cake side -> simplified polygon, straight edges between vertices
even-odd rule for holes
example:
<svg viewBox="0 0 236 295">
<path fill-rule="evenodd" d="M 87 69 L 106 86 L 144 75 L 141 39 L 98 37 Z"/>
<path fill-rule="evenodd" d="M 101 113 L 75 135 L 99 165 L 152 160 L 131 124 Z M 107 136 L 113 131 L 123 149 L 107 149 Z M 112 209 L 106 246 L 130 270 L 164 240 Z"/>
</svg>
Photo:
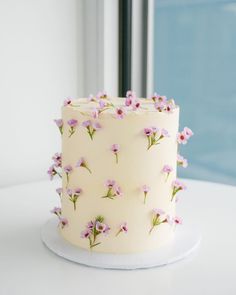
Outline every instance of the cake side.
<svg viewBox="0 0 236 295">
<path fill-rule="evenodd" d="M 176 225 L 182 221 L 175 217 L 175 204 L 177 192 L 184 189 L 184 185 L 176 180 L 176 170 L 177 164 L 184 166 L 186 159 L 177 156 L 178 144 L 181 140 L 178 132 L 179 116 L 179 108 L 170 100 L 171 110 L 157 108 L 161 105 L 150 99 L 139 99 L 137 108 L 127 106 L 127 98 L 112 98 L 101 101 L 82 99 L 71 101 L 62 108 L 62 124 L 57 124 L 62 134 L 62 170 L 63 188 L 59 193 L 61 197 L 61 209 L 54 213 L 59 216 L 61 226 L 60 231 L 63 237 L 71 243 L 77 246 L 99 252 L 112 253 L 131 253 L 155 250 L 167 243 L 173 238 Z"/>
</svg>

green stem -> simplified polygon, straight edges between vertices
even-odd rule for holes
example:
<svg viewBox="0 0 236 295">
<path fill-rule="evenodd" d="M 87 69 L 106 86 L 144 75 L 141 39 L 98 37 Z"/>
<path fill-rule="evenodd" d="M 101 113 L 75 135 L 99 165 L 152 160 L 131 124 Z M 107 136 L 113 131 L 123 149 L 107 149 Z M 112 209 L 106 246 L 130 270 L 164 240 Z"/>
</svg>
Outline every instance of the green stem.
<svg viewBox="0 0 236 295">
<path fill-rule="evenodd" d="M 118 164 L 118 153 L 115 153 L 116 160 L 116 164 Z"/>
<path fill-rule="evenodd" d="M 84 168 L 85 168 L 90 172 L 88 173 L 92 174 L 92 171 L 88 168 L 90 167 L 84 166 Z"/>
</svg>

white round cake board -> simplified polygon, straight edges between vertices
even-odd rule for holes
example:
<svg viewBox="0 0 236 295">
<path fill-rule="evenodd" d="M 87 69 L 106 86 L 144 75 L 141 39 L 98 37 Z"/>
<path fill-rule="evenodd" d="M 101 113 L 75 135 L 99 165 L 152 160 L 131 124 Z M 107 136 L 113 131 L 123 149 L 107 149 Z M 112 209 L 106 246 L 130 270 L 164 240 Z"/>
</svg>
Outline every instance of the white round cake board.
<svg viewBox="0 0 236 295">
<path fill-rule="evenodd" d="M 166 265 L 180 260 L 186 257 L 196 249 L 200 243 L 201 239 L 201 234 L 194 226 L 188 225 L 182 225 L 177 227 L 174 240 L 170 243 L 160 248 L 156 251 L 142 253 L 128 254 L 107 254 L 89 251 L 75 246 L 69 243 L 64 239 L 63 239 L 58 230 L 58 220 L 54 218 L 49 220 L 42 228 L 41 235 L 42 240 L 48 248 L 59 256 L 71 261 L 81 264 L 100 268 L 113 269 L 130 269 L 147 268 Z"/>
</svg>

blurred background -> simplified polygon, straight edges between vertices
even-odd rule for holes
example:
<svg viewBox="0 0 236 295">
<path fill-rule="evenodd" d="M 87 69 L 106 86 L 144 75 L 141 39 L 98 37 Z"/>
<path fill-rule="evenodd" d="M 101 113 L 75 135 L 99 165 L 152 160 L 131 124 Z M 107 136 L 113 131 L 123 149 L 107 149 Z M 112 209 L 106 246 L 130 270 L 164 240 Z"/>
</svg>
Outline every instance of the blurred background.
<svg viewBox="0 0 236 295">
<path fill-rule="evenodd" d="M 189 168 L 180 172 L 182 176 L 236 185 L 236 62 L 236 1 L 213 0 L 189 1 L 181 1 L 155 0 L 155 51 L 154 63 L 155 87 L 159 92 L 176 98 L 181 107 L 181 115 L 180 119 L 181 127 L 190 126 L 195 132 L 192 142 L 183 149 L 182 153 L 187 156 L 190 162 Z"/>
<path fill-rule="evenodd" d="M 0 4 L 0 124 L 1 128 L 0 151 L 0 187 L 43 179 L 47 179 L 46 171 L 51 161 L 51 157 L 56 151 L 60 151 L 60 138 L 52 119 L 60 117 L 60 106 L 66 97 L 86 97 L 91 93 L 95 94 L 100 90 L 105 90 L 112 95 L 124 95 L 126 90 L 133 89 L 140 96 L 150 96 L 154 91 L 175 99 L 181 107 L 180 127 L 189 126 L 195 134 L 190 143 L 180 151 L 189 161 L 189 168 L 180 170 L 179 176 L 236 185 L 236 24 L 236 1 L 216 0 L 84 0 L 21 0 L 2 0 Z"/>
</svg>

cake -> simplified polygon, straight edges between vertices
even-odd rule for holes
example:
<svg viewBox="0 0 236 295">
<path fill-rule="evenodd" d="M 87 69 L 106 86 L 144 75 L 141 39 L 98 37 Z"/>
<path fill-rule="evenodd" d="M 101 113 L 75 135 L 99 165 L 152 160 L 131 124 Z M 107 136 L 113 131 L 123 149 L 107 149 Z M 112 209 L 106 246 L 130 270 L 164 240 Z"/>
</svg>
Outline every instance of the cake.
<svg viewBox="0 0 236 295">
<path fill-rule="evenodd" d="M 88 98 L 73 99 L 67 99 L 62 108 L 62 118 L 54 120 L 60 132 L 62 140 L 62 153 L 56 153 L 53 157 L 53 164 L 48 171 L 51 179 L 55 176 L 62 177 L 62 187 L 56 190 L 59 196 L 61 205 L 52 209 L 52 213 L 58 217 L 60 235 L 67 241 L 77 247 L 96 252 L 111 253 L 133 253 L 151 251 L 155 251 L 171 242 L 174 237 L 177 225 L 182 223 L 182 219 L 176 215 L 176 204 L 180 191 L 187 187 L 176 177 L 177 166 L 187 167 L 187 160 L 177 153 L 179 144 L 185 144 L 193 134 L 190 128 L 185 127 L 183 131 L 179 132 L 179 107 L 173 100 L 155 93 L 151 98 L 137 98 L 134 92 L 128 91 L 125 98 L 110 97 L 104 92 Z"/>
</svg>

